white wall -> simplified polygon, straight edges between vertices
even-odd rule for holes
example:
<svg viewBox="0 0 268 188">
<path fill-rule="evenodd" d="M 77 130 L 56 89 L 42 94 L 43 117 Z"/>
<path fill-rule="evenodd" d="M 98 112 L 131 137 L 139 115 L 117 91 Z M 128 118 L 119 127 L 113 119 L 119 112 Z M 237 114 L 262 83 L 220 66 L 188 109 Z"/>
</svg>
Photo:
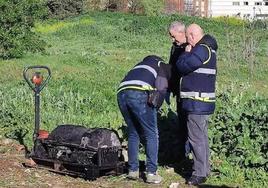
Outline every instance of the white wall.
<svg viewBox="0 0 268 188">
<path fill-rule="evenodd" d="M 254 18 L 256 14 L 268 14 L 268 0 L 209 0 L 208 11 L 208 15 L 213 17 L 222 16 L 234 16 L 240 13 L 240 17 L 243 18 L 244 16 L 249 15 L 249 18 Z M 233 2 L 238 2 L 241 4 L 239 5 L 233 5 Z M 263 4 L 261 5 L 255 5 L 255 2 L 260 2 Z M 244 2 L 248 2 L 248 5 L 244 5 Z M 266 6 L 265 4 L 266 1 Z"/>
</svg>

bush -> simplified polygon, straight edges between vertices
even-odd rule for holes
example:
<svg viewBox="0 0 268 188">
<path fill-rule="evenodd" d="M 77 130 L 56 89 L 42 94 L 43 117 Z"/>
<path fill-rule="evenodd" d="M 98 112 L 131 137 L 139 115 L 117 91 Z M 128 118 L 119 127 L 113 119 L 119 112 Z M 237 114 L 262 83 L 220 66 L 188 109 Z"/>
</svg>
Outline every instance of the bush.
<svg viewBox="0 0 268 188">
<path fill-rule="evenodd" d="M 0 32 L 0 57 L 3 58 L 21 57 L 26 51 L 32 51 L 32 52 L 44 50 L 45 43 L 41 40 L 40 40 L 38 35 L 32 31 L 34 25 L 34 21 L 39 18 L 43 17 L 46 14 L 45 9 L 41 0 L 0 0 L 0 26 L 1 24 Z"/>
<path fill-rule="evenodd" d="M 160 0 L 129 0 L 130 10 L 133 13 L 142 13 L 148 16 L 153 16 L 160 15 L 162 13 L 164 5 L 164 1 Z"/>
<path fill-rule="evenodd" d="M 103 10 L 120 11 L 127 11 L 128 5 L 128 0 L 85 0 L 85 9 L 94 10 Z"/>
<path fill-rule="evenodd" d="M 257 95 L 252 97 L 248 97 L 242 93 L 234 96 L 230 90 L 220 94 L 217 106 L 217 112 L 213 118 L 213 122 L 210 128 L 211 134 L 210 138 L 212 151 L 214 156 L 220 156 L 224 155 L 230 162 L 244 168 L 262 168 L 268 171 L 268 154 L 267 152 L 268 148 L 268 131 L 267 127 L 268 121 L 268 116 L 267 112 L 268 106 L 268 100 Z"/>
<path fill-rule="evenodd" d="M 249 24 L 249 28 L 252 29 L 261 29 L 265 30 L 268 29 L 268 19 L 264 20 L 256 19 L 258 20 L 254 20 Z"/>
<path fill-rule="evenodd" d="M 107 0 L 103 1 L 105 0 L 85 0 L 85 8 L 91 10 L 104 10 L 106 8 Z"/>
<path fill-rule="evenodd" d="M 77 15 L 83 12 L 83 0 L 47 0 L 47 6 L 49 10 L 49 15 L 50 17 L 62 19 L 70 16 Z"/>
<path fill-rule="evenodd" d="M 154 16 L 159 15 L 162 13 L 164 6 L 164 1 L 162 0 L 86 0 L 85 6 L 89 9 L 96 10 L 110 10 L 114 11 L 114 10 L 118 11 L 129 12 L 137 14 L 142 14 L 150 16 Z"/>
<path fill-rule="evenodd" d="M 248 23 L 248 21 L 246 20 L 241 19 L 241 18 L 234 17 L 218 16 L 220 17 L 215 17 L 211 19 L 219 22 L 224 23 L 228 25 L 235 26 L 240 26 L 247 25 Z"/>
</svg>

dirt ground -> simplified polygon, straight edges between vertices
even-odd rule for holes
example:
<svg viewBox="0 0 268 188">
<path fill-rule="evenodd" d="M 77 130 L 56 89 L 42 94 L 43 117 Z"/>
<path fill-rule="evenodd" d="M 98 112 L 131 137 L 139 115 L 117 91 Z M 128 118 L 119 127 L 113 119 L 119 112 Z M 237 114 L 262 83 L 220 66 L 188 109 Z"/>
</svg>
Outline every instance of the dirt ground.
<svg viewBox="0 0 268 188">
<path fill-rule="evenodd" d="M 123 181 L 121 180 L 126 178 L 124 176 L 120 177 L 105 177 L 99 178 L 94 181 L 87 181 L 83 179 L 79 178 L 75 178 L 68 176 L 57 174 L 44 169 L 30 168 L 24 167 L 23 163 L 28 162 L 25 158 L 24 152 L 24 147 L 12 140 L 6 139 L 2 139 L 0 142 L 0 187 L 51 187 L 55 188 L 76 187 L 98 188 L 127 187 L 132 187 L 131 182 Z"/>
<path fill-rule="evenodd" d="M 101 177 L 94 181 L 88 181 L 81 178 L 76 178 L 65 175 L 54 173 L 44 169 L 30 168 L 24 167 L 23 163 L 27 162 L 25 158 L 24 152 L 24 147 L 20 145 L 16 142 L 12 140 L 8 139 L 0 139 L 0 187 L 25 187 L 29 188 L 34 187 L 42 187 L 65 188 L 70 187 L 74 188 L 78 187 L 93 188 L 122 188 L 145 187 L 169 187 L 163 184 L 161 185 L 150 185 L 143 182 L 131 181 L 126 179 L 124 175 L 113 177 L 111 176 Z"/>
</svg>

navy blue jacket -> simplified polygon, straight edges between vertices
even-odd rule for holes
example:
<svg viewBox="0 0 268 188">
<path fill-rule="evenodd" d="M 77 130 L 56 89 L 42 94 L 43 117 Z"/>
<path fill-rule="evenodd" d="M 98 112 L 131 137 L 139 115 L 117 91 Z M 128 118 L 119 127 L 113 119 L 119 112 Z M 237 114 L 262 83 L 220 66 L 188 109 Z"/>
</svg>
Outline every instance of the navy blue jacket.
<svg viewBox="0 0 268 188">
<path fill-rule="evenodd" d="M 216 58 L 217 42 L 211 35 L 206 35 L 192 48 L 191 52 L 184 52 L 180 57 L 176 63 L 177 68 L 182 77 L 180 81 L 180 95 L 182 102 L 182 109 L 189 113 L 194 114 L 212 114 L 215 109 L 215 98 L 216 100 L 215 92 L 216 72 L 217 74 L 216 65 Z"/>
<path fill-rule="evenodd" d="M 178 83 L 180 82 L 181 75 L 179 75 L 176 67 L 176 63 L 180 55 L 184 53 L 185 51 L 185 47 L 189 44 L 185 43 L 184 43 L 180 45 L 179 45 L 175 42 L 174 42 L 171 48 L 170 55 L 169 63 L 171 66 L 171 77 L 169 81 L 169 89 L 168 87 L 169 92 L 172 92 L 174 96 L 179 96 L 179 90 L 180 88 Z"/>
<path fill-rule="evenodd" d="M 118 91 L 119 92 L 126 89 L 130 89 L 146 91 L 157 91 L 159 94 L 159 107 L 163 103 L 164 97 L 166 93 L 168 86 L 168 81 L 170 77 L 171 73 L 171 66 L 167 64 L 165 64 L 161 58 L 157 56 L 153 55 L 152 55 L 145 57 L 142 61 L 133 67 L 127 74 L 121 82 L 119 86 Z"/>
</svg>

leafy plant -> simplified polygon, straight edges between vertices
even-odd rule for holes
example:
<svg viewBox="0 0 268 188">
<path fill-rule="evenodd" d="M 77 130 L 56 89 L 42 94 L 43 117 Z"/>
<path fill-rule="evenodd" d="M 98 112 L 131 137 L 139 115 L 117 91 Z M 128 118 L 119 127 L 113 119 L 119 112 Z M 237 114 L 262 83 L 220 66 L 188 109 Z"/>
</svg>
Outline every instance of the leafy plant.
<svg viewBox="0 0 268 188">
<path fill-rule="evenodd" d="M 25 52 L 30 51 L 34 52 L 39 51 L 43 51 L 45 45 L 44 41 L 40 40 L 40 38 L 37 34 L 32 31 L 34 25 L 34 21 L 41 18 L 45 15 L 46 11 L 43 5 L 43 1 L 39 0 L 0 0 L 0 22 L 1 26 L 0 31 L 0 57 L 4 58 L 21 57 Z"/>
<path fill-rule="evenodd" d="M 49 13 L 50 17 L 62 19 L 67 17 L 80 14 L 83 10 L 83 0 L 47 0 L 47 3 L 46 3 L 49 10 Z"/>
<path fill-rule="evenodd" d="M 268 171 L 268 155 L 267 150 L 268 136 L 268 131 L 267 127 L 268 121 L 268 116 L 267 112 L 268 108 L 268 100 L 257 95 L 248 97 L 243 92 L 234 96 L 232 91 L 228 90 L 221 94 L 220 95 L 217 105 L 218 105 L 217 112 L 214 117 L 210 128 L 211 140 L 211 146 L 214 156 L 224 156 L 231 162 L 245 168 L 262 168 Z"/>
<path fill-rule="evenodd" d="M 233 17 L 219 16 L 220 17 L 215 17 L 211 19 L 214 20 L 218 22 L 224 23 L 228 23 L 229 25 L 236 26 L 242 26 L 249 23 L 247 20 L 244 20 L 240 18 Z"/>
<path fill-rule="evenodd" d="M 129 5 L 130 12 L 135 13 L 142 13 L 148 16 L 153 16 L 160 15 L 162 13 L 164 6 L 164 1 L 160 0 L 129 0 L 128 2 L 130 6 Z"/>
<path fill-rule="evenodd" d="M 133 13 L 137 14 L 141 14 L 149 16 L 154 16 L 162 14 L 164 7 L 164 1 L 162 0 L 100 0 L 102 1 L 96 0 L 85 0 L 85 7 L 86 9 L 95 10 L 120 11 Z"/>
</svg>

